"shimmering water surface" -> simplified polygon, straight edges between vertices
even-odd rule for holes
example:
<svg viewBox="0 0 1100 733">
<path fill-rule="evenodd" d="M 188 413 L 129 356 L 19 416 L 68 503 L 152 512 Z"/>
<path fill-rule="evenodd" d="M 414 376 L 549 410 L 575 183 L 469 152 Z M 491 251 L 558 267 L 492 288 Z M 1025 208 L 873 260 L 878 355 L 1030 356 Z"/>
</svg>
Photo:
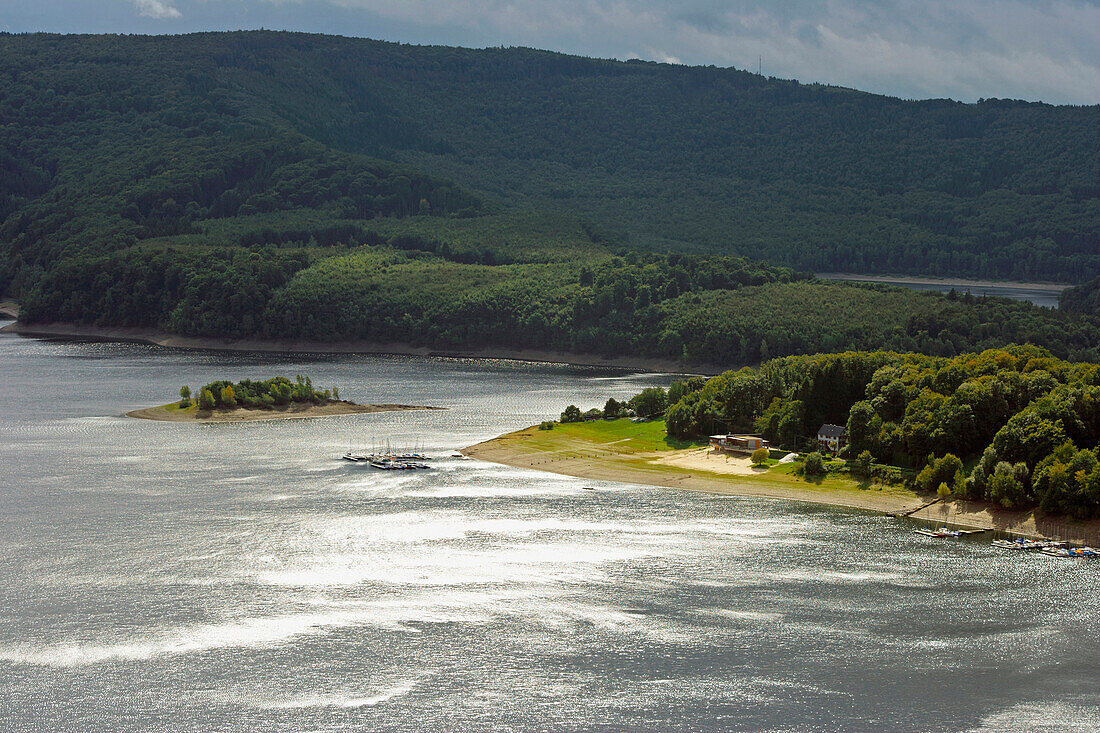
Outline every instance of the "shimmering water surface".
<svg viewBox="0 0 1100 733">
<path fill-rule="evenodd" d="M 570 402 L 590 407 L 669 377 L 518 363 L 388 357 L 203 354 L 135 345 L 38 341 L 3 335 L 0 346 L 0 729 L 98 731 L 838 730 L 1092 730 L 1100 728 L 1097 566 L 1034 555 L 1006 557 L 981 540 L 943 543 L 916 536 L 904 522 L 864 513 L 572 479 L 467 460 L 439 459 L 431 472 L 383 473 L 337 460 L 342 451 L 384 439 L 444 456 L 450 451 L 554 415 Z M 449 410 L 211 426 L 148 422 L 120 417 L 126 410 L 166 401 L 182 383 L 299 372 L 358 401 L 429 403 Z"/>
</svg>

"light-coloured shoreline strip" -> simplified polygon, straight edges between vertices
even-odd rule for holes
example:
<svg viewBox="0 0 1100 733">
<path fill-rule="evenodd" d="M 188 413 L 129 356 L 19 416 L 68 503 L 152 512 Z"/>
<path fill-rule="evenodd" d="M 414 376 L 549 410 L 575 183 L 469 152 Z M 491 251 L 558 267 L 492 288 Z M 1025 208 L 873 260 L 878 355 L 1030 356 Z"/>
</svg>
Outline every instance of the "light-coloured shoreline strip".
<svg viewBox="0 0 1100 733">
<path fill-rule="evenodd" d="M 635 357 L 602 357 L 598 355 L 545 350 L 492 347 L 476 349 L 440 349 L 399 342 L 340 341 L 328 342 L 301 340 L 228 339 L 180 336 L 153 329 L 97 327 L 66 323 L 24 324 L 16 322 L 0 328 L 0 332 L 29 337 L 64 338 L 153 344 L 161 347 L 215 351 L 387 355 L 499 360 L 637 370 L 658 373 L 714 375 L 728 368 L 711 365 L 694 365 L 688 367 L 678 361 Z"/>
<path fill-rule="evenodd" d="M 138 409 L 126 413 L 127 417 L 159 421 L 199 424 L 250 422 L 271 420 L 314 418 L 394 411 L 437 410 L 446 408 L 395 404 L 364 405 L 340 401 L 318 405 L 293 403 L 287 406 L 268 409 L 239 407 L 232 409 L 219 409 L 211 411 L 199 411 L 194 407 L 185 410 L 173 409 L 174 404 Z"/>
<path fill-rule="evenodd" d="M 944 278 L 898 275 L 866 275 L 851 273 L 829 272 L 814 273 L 816 277 L 823 280 L 865 282 L 888 284 L 914 284 L 945 287 L 964 288 L 972 287 L 991 288 L 997 287 L 1015 290 L 1047 291 L 1053 293 L 1059 293 L 1072 285 L 1061 283 L 982 280 L 976 280 L 956 278 Z"/>
<path fill-rule="evenodd" d="M 696 491 L 722 495 L 787 500 L 891 514 L 908 512 L 926 503 L 928 498 L 900 489 L 871 490 L 857 488 L 822 488 L 808 482 L 774 480 L 765 472 L 755 476 L 722 473 L 698 469 L 676 470 L 668 455 L 620 454 L 608 449 L 608 444 L 593 444 L 587 447 L 572 444 L 558 451 L 533 450 L 524 446 L 524 438 L 533 435 L 535 428 L 527 428 L 461 450 L 469 457 L 510 466 L 582 478 Z M 982 502 L 952 500 L 934 504 L 912 514 L 910 519 L 970 529 L 990 530 L 1014 536 L 1082 542 L 1100 529 L 1100 522 L 1075 522 L 1037 516 L 1035 512 L 1018 512 L 1001 509 Z"/>
</svg>

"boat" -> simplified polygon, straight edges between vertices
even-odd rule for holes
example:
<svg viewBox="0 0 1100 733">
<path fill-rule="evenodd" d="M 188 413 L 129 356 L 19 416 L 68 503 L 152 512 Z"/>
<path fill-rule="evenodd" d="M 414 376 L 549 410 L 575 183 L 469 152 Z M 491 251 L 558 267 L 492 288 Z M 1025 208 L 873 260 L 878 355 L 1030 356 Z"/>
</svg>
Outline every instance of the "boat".
<svg viewBox="0 0 1100 733">
<path fill-rule="evenodd" d="M 368 460 L 368 457 L 362 454 L 357 454 L 350 451 L 342 455 L 342 459 L 354 462 L 360 462 Z"/>
<path fill-rule="evenodd" d="M 1032 551 L 1057 548 L 1062 546 L 1066 543 L 1060 541 L 1042 540 L 1037 540 L 1025 538 L 1017 538 L 1013 539 L 997 539 L 993 540 L 992 545 L 1001 549 L 1020 550 Z"/>
<path fill-rule="evenodd" d="M 1050 556 L 1062 558 L 1093 558 L 1100 557 L 1100 550 L 1090 547 L 1078 547 L 1072 548 L 1058 547 L 1043 548 L 1039 552 Z"/>
<path fill-rule="evenodd" d="M 423 461 L 432 460 L 432 458 L 421 453 L 411 452 L 406 453 L 391 454 L 386 457 L 398 460 L 415 461 Z"/>
<path fill-rule="evenodd" d="M 395 459 L 388 456 L 383 458 L 373 458 L 368 462 L 372 467 L 384 470 L 406 470 L 431 469 L 427 464 L 417 462 Z"/>
<path fill-rule="evenodd" d="M 936 538 L 953 538 L 962 536 L 962 532 L 956 530 L 952 530 L 946 527 L 942 527 L 938 529 L 931 529 L 922 527 L 914 530 L 915 533 Z"/>
</svg>

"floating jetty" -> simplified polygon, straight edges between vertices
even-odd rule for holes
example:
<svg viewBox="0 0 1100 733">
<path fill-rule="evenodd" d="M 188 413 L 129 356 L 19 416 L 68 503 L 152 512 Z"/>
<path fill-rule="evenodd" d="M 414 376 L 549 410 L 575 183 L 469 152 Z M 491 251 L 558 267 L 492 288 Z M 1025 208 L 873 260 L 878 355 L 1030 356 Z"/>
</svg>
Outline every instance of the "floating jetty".
<svg viewBox="0 0 1100 733">
<path fill-rule="evenodd" d="M 942 527 L 938 529 L 933 529 L 922 527 L 914 530 L 914 533 L 935 538 L 950 538 L 962 536 L 962 532 L 958 530 L 952 530 L 946 527 Z"/>
<path fill-rule="evenodd" d="M 1038 550 L 1040 553 L 1051 556 L 1061 558 L 1100 558 L 1100 550 L 1090 547 L 1076 547 L 1072 548 L 1060 547 L 1049 547 Z"/>
<path fill-rule="evenodd" d="M 388 443 L 384 452 L 364 452 L 348 451 L 340 457 L 344 460 L 357 463 L 366 463 L 375 468 L 383 470 L 420 470 L 432 468 L 425 462 L 432 460 L 431 456 L 418 452 L 401 452 L 390 450 Z"/>
<path fill-rule="evenodd" d="M 431 467 L 424 463 L 417 462 L 390 457 L 369 460 L 369 464 L 374 468 L 385 470 L 417 470 L 430 469 Z"/>
<path fill-rule="evenodd" d="M 922 535 L 937 538 L 958 538 L 966 535 L 982 533 L 989 531 L 985 529 L 952 529 L 945 526 L 935 529 L 923 527 L 915 529 L 914 532 Z"/>
<path fill-rule="evenodd" d="M 1026 538 L 1016 538 L 1012 539 L 997 539 L 993 540 L 992 545 L 997 548 L 1020 551 L 1039 551 L 1063 547 L 1066 542 L 1050 540 L 1038 540 Z"/>
</svg>

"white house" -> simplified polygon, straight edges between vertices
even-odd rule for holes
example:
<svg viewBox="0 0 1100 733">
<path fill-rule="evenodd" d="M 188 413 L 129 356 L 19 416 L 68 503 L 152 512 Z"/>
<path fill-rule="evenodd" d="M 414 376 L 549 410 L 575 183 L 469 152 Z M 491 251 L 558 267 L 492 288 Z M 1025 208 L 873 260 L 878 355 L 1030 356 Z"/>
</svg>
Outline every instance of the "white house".
<svg viewBox="0 0 1100 733">
<path fill-rule="evenodd" d="M 840 451 L 847 443 L 847 436 L 845 427 L 830 424 L 823 424 L 818 431 L 817 438 L 820 448 L 825 451 L 836 453 Z"/>
</svg>

